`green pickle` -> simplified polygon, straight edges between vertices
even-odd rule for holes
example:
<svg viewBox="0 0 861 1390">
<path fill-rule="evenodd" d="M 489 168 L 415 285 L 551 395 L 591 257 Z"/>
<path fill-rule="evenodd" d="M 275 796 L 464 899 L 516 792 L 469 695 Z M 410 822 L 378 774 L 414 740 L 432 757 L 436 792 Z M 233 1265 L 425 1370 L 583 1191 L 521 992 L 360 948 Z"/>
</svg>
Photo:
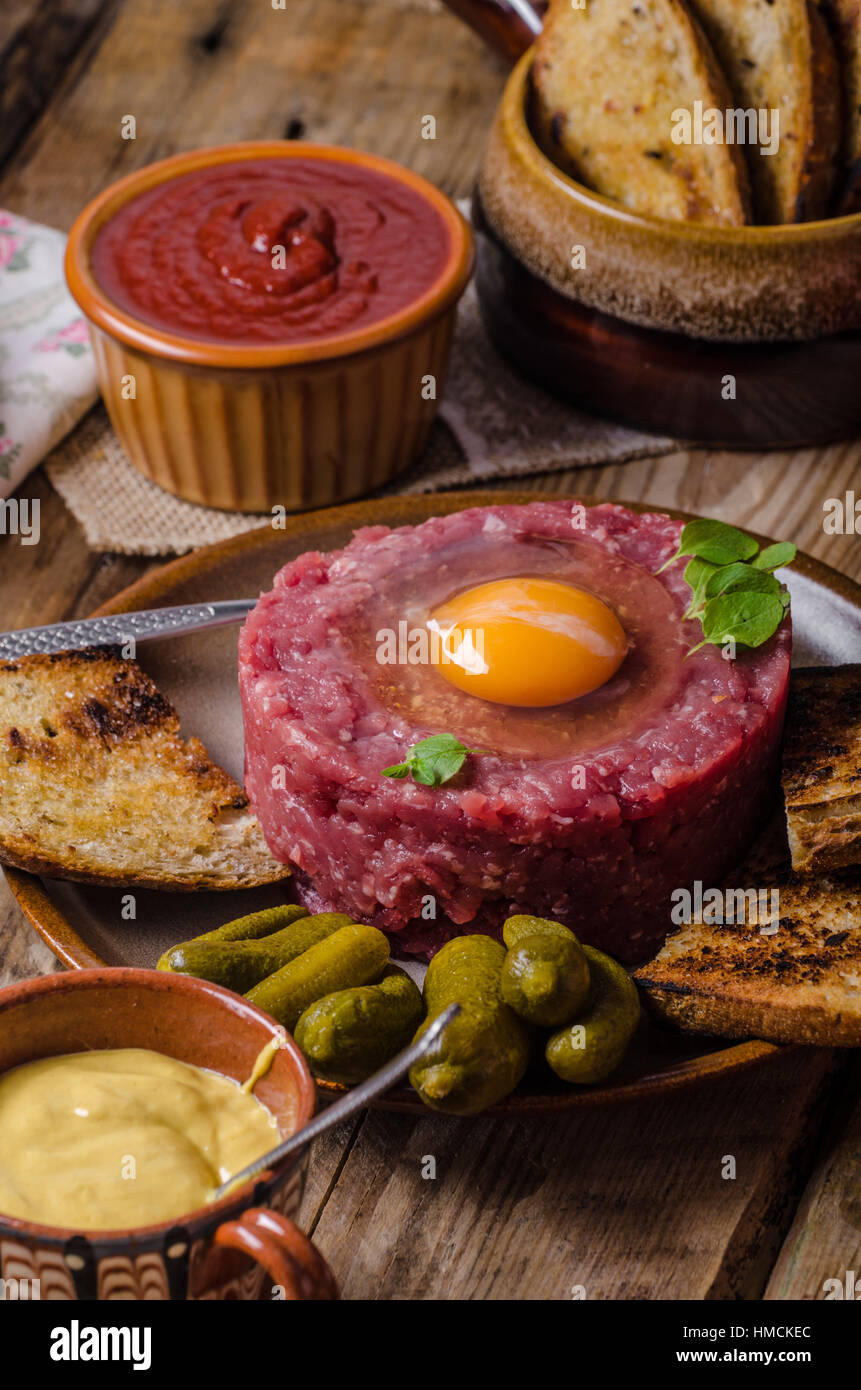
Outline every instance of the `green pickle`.
<svg viewBox="0 0 861 1390">
<path fill-rule="evenodd" d="M 310 914 L 298 905 L 282 904 L 232 921 L 163 953 L 157 968 L 194 975 L 240 992 L 293 1033 L 317 1077 L 349 1085 L 361 1082 L 383 1066 L 452 1002 L 461 1005 L 461 1013 L 445 1030 L 433 1049 L 410 1069 L 410 1082 L 427 1106 L 446 1113 L 469 1116 L 497 1103 L 517 1087 L 528 1065 L 534 1026 L 555 1029 L 544 1046 L 546 1061 L 559 1078 L 572 1084 L 587 1085 L 603 1082 L 620 1065 L 640 1018 L 639 995 L 625 969 L 605 954 L 582 944 L 562 923 L 521 913 L 508 918 L 503 927 L 504 946 L 486 935 L 468 935 L 452 939 L 434 956 L 426 972 L 423 997 L 410 975 L 391 963 L 385 934 L 339 913 Z"/>
<path fill-rule="evenodd" d="M 565 1082 L 584 1085 L 595 1084 L 608 1078 L 620 1065 L 639 1022 L 640 1004 L 637 989 L 627 972 L 618 962 L 591 947 L 583 946 L 583 950 L 589 965 L 591 985 L 585 1009 L 577 1020 L 554 1032 L 547 1042 L 544 1053 L 552 1070 Z"/>
<path fill-rule="evenodd" d="M 280 904 L 274 907 L 258 911 L 233 920 L 192 940 L 199 943 L 228 942 L 254 940 L 274 934 L 296 921 L 309 915 L 304 907 L 293 904 Z"/>
<path fill-rule="evenodd" d="M 589 967 L 583 950 L 572 932 L 557 921 L 518 914 L 508 919 L 503 926 L 503 938 L 508 949 L 502 969 L 500 986 L 503 999 L 519 1016 L 536 1025 L 555 1027 L 570 1022 L 585 1003 L 590 985 Z"/>
<path fill-rule="evenodd" d="M 173 947 L 162 956 L 157 968 L 197 976 L 242 994 L 353 920 L 344 914 L 327 913 L 310 916 L 304 909 L 286 905 L 239 919 L 200 937 Z"/>
<path fill-rule="evenodd" d="M 497 941 L 485 935 L 469 935 L 450 940 L 431 960 L 425 979 L 424 995 L 429 1017 L 415 1036 L 419 1038 L 432 1020 L 451 1003 L 459 1003 L 462 1013 L 449 1024 L 432 1050 L 411 1067 L 410 1082 L 423 1101 L 433 1109 L 460 1115 L 474 1114 L 500 1101 L 516 1087 L 529 1063 L 530 1029 L 505 1003 L 500 992 L 500 980 L 506 949 Z"/>
<path fill-rule="evenodd" d="M 341 926 L 246 992 L 249 1000 L 271 1015 L 289 1031 L 293 1032 L 302 1014 L 314 1002 L 335 992 L 369 984 L 379 979 L 389 962 L 389 943 L 383 933 L 372 927 L 352 923 Z"/>
<path fill-rule="evenodd" d="M 506 947 L 512 948 L 525 938 L 537 935 L 551 936 L 566 941 L 576 938 L 569 928 L 556 921 L 527 914 L 517 914 L 508 918 L 503 925 L 503 937 Z"/>
<path fill-rule="evenodd" d="M 409 975 L 395 966 L 390 966 L 380 983 L 344 989 L 321 997 L 303 1012 L 296 1026 L 295 1039 L 316 1075 L 324 1079 L 349 1084 L 360 1082 L 385 1065 L 395 1054 L 408 1045 L 425 1014 L 421 991 Z"/>
</svg>

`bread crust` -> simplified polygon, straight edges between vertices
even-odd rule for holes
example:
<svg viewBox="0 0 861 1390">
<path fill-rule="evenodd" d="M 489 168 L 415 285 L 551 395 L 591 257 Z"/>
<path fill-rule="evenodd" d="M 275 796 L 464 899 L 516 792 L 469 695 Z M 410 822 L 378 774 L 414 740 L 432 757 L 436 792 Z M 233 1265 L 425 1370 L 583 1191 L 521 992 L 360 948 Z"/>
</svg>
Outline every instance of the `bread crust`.
<svg viewBox="0 0 861 1390">
<path fill-rule="evenodd" d="M 695 100 L 723 111 L 732 106 L 728 85 L 702 32 L 683 0 L 591 0 L 584 10 L 573 10 L 568 0 L 552 0 L 535 48 L 532 113 L 534 133 L 545 154 L 567 173 L 639 213 L 660 218 L 732 226 L 742 225 L 751 218 L 747 166 L 738 146 L 673 143 L 673 110 L 692 107 Z"/>
<path fill-rule="evenodd" d="M 65 653 L 29 656 L 0 665 L 0 862 L 31 873 L 85 883 L 181 891 L 238 889 L 278 882 L 290 871 L 271 857 L 242 787 L 213 761 L 198 738 L 182 739 L 175 710 L 136 663 L 123 658 L 118 648 L 92 648 Z"/>
<path fill-rule="evenodd" d="M 650 1011 L 655 1017 L 688 1033 L 737 1040 L 759 1039 L 781 1045 L 795 1045 L 855 1047 L 861 1045 L 861 1025 L 857 1017 L 845 1018 L 824 1005 L 798 1002 L 783 1003 L 777 998 L 745 999 L 738 994 L 731 998 L 700 992 L 688 986 L 638 978 L 637 982 L 645 989 Z"/>
<path fill-rule="evenodd" d="M 758 144 L 744 146 L 753 188 L 755 216 L 758 223 L 775 224 L 813 220 L 827 214 L 834 184 L 841 133 L 841 103 L 836 59 L 830 35 L 811 0 L 690 0 L 724 71 L 737 109 L 779 111 L 779 143 L 776 154 L 762 155 Z"/>
<path fill-rule="evenodd" d="M 829 25 L 834 38 L 842 82 L 844 113 L 844 127 L 841 154 L 841 179 L 836 210 L 839 215 L 846 215 L 861 211 L 861 0 L 820 0 L 820 9 Z"/>
<path fill-rule="evenodd" d="M 763 934 L 760 923 L 706 923 L 700 918 L 671 935 L 655 959 L 633 974 L 653 1015 L 688 1032 L 740 1039 L 755 1037 L 782 1044 L 799 1043 L 822 1046 L 861 1046 L 861 869 L 814 880 L 791 873 L 783 825 L 778 818 L 733 878 L 734 883 L 779 890 L 779 909 Z"/>
<path fill-rule="evenodd" d="M 861 663 L 832 668 L 806 668 L 793 673 L 787 714 L 782 781 L 793 870 L 807 875 L 861 864 Z"/>
</svg>

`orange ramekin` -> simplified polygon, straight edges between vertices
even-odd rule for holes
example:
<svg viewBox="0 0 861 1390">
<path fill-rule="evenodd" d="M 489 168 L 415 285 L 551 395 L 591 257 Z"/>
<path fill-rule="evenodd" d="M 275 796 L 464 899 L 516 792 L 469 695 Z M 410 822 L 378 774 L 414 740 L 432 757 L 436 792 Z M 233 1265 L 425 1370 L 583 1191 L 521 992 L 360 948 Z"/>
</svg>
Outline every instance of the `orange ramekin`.
<svg viewBox="0 0 861 1390">
<path fill-rule="evenodd" d="M 356 497 L 393 479 L 420 454 L 435 414 L 449 359 L 457 303 L 468 282 L 475 257 L 471 229 L 448 198 L 421 176 L 387 159 L 344 148 L 291 141 L 253 141 L 193 151 L 153 163 L 111 185 L 82 211 L 71 229 L 66 256 L 66 277 L 72 294 L 88 321 L 102 395 L 115 431 L 134 464 L 148 479 L 186 500 L 224 509 L 262 512 L 280 504 L 291 511 L 333 504 Z M 245 159 L 293 157 L 364 166 L 409 187 L 435 208 L 449 231 L 449 257 L 437 280 L 405 308 L 365 328 L 302 344 L 251 345 L 202 341 L 150 325 L 119 307 L 100 287 L 91 270 L 91 250 L 98 231 L 127 202 L 160 183 L 211 165 Z M 431 375 L 435 380 L 435 399 L 425 399 L 421 381 Z"/>
</svg>

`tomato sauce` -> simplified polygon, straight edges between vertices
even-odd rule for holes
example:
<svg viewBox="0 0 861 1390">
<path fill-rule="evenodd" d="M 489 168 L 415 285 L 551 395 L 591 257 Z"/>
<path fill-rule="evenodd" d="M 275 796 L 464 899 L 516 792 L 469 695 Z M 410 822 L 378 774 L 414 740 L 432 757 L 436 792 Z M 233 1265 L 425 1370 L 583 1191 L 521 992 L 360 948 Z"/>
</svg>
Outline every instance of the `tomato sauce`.
<svg viewBox="0 0 861 1390">
<path fill-rule="evenodd" d="M 254 345 L 314 341 L 367 327 L 403 310 L 428 290 L 443 271 L 449 248 L 449 232 L 439 212 L 413 188 L 361 164 L 296 157 L 239 160 L 203 168 L 167 181 L 129 201 L 99 232 L 92 251 L 92 270 L 99 285 L 119 307 L 160 329 L 209 341 Z"/>
</svg>

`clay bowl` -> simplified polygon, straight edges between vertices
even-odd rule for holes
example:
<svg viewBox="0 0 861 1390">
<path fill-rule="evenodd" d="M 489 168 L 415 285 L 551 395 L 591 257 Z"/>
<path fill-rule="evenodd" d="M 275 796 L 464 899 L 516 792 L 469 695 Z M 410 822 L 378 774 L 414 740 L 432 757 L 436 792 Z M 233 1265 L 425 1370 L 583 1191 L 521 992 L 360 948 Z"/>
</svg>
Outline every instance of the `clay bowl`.
<svg viewBox="0 0 861 1390">
<path fill-rule="evenodd" d="M 478 236 L 476 284 L 486 325 L 497 348 L 525 374 L 578 406 L 641 428 L 688 439 L 733 446 L 793 446 L 855 436 L 861 431 L 861 214 L 797 225 L 717 228 L 642 217 L 583 186 L 559 170 L 535 143 L 529 126 L 531 50 L 522 51 L 540 27 L 540 16 L 519 0 L 447 0 L 499 53 L 521 55 L 509 78 L 492 127 L 473 207 Z M 584 248 L 585 266 L 571 266 L 574 247 Z M 725 399 L 727 375 L 735 377 L 735 399 Z"/>
<path fill-rule="evenodd" d="M 0 1277 L 25 1296 L 65 1300 L 96 1299 L 198 1300 L 271 1298 L 271 1285 L 278 1285 L 287 1300 L 337 1298 L 336 1286 L 326 1263 L 291 1218 L 298 1213 L 308 1161 L 307 1148 L 216 1203 L 168 1222 L 139 1229 L 84 1233 L 37 1224 L 0 1213 Z M 0 991 L 0 1072 L 33 1060 L 80 1050 L 140 1046 L 244 1082 L 264 1044 L 284 1033 L 272 1019 L 238 995 L 192 977 L 135 968 L 105 968 L 50 975 L 16 984 Z M 284 1138 L 306 1124 L 314 1115 L 316 1088 L 301 1052 L 289 1036 L 254 1093 L 272 1113 Z"/>
<path fill-rule="evenodd" d="M 434 417 L 447 369 L 457 305 L 473 270 L 473 240 L 469 226 L 448 198 L 424 178 L 389 160 L 350 149 L 292 141 L 256 141 L 197 150 L 151 164 L 113 183 L 82 210 L 71 229 L 65 262 L 68 286 L 88 322 L 102 396 L 116 433 L 134 465 L 150 480 L 186 500 L 223 509 L 262 512 L 280 504 L 290 511 L 323 506 L 359 496 L 393 479 L 420 454 Z M 296 158 L 368 170 L 418 195 L 441 219 L 448 237 L 448 256 L 436 280 L 413 301 L 377 323 L 306 342 L 249 344 L 201 340 L 151 325 L 115 303 L 92 274 L 91 251 L 100 228 L 132 199 L 165 182 L 215 165 L 246 160 L 288 160 Z M 418 386 L 427 375 L 437 380 L 436 398 L 427 399 Z"/>
</svg>

